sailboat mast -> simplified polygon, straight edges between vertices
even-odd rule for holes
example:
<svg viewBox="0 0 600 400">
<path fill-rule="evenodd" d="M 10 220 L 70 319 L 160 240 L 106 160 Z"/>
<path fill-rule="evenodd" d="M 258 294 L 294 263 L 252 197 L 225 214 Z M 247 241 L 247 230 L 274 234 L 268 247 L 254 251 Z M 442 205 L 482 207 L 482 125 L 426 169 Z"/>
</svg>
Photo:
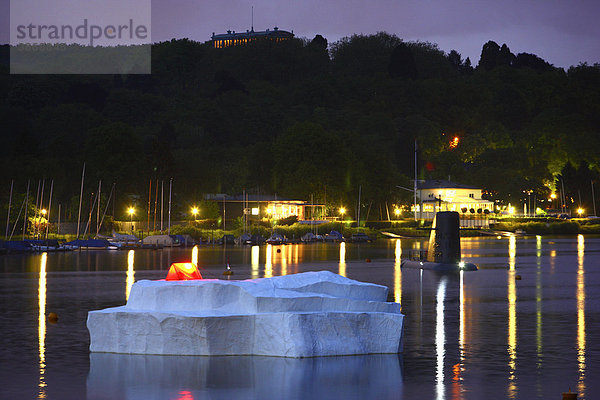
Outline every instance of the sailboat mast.
<svg viewBox="0 0 600 400">
<path fill-rule="evenodd" d="M 100 211 L 101 191 L 101 180 L 99 180 L 98 192 L 97 209 L 97 221 L 96 237 L 98 237 L 100 226 Z"/>
<path fill-rule="evenodd" d="M 9 203 L 8 208 L 7 219 L 5 235 L 5 240 L 7 240 L 8 236 L 9 227 L 10 221 L 10 214 L 12 201 L 12 197 L 14 180 L 11 180 L 11 186 L 9 198 Z M 593 188 L 593 182 L 592 184 L 592 190 Z"/>
<path fill-rule="evenodd" d="M 170 235 L 171 217 L 171 211 L 172 191 L 172 186 L 173 178 L 170 178 L 169 191 L 169 195 L 168 214 L 168 235 Z"/>
<path fill-rule="evenodd" d="M 359 194 L 358 198 L 357 217 L 357 225 L 359 231 L 360 229 L 360 213 L 361 195 L 362 187 L 363 186 L 359 185 Z"/>
<path fill-rule="evenodd" d="M 149 182 L 149 197 L 148 202 L 147 221 L 147 226 L 148 236 L 150 233 L 150 221 L 151 207 L 151 203 L 152 183 L 152 179 L 150 179 Z"/>
<path fill-rule="evenodd" d="M 46 227 L 45 238 L 47 241 L 48 237 L 50 221 L 51 209 L 52 203 L 53 189 L 53 185 L 54 181 L 52 178 L 51 184 L 49 201 L 49 205 L 47 213 L 47 222 Z"/>
<path fill-rule="evenodd" d="M 594 190 L 594 184 L 592 179 L 591 181 L 591 187 L 592 197 L 594 216 L 597 216 L 596 211 L 596 204 Z M 11 187 L 12 189 L 12 186 Z"/>
<path fill-rule="evenodd" d="M 25 210 L 24 223 L 22 235 L 22 240 L 24 240 L 25 233 L 27 228 L 27 216 L 28 200 L 30 184 L 30 180 L 28 180 L 27 189 L 27 191 L 25 203 Z"/>
<path fill-rule="evenodd" d="M 417 172 L 418 174 L 417 167 L 417 140 L 415 137 L 414 148 L 414 200 L 414 204 L 413 208 L 414 220 L 417 221 L 417 215 L 416 211 L 417 203 Z"/>
<path fill-rule="evenodd" d="M 82 200 L 84 183 L 85 169 L 85 164 L 84 162 L 83 167 L 80 192 L 79 208 L 78 213 L 77 232 L 77 238 L 79 238 L 80 230 L 80 222 L 81 214 Z"/>
</svg>

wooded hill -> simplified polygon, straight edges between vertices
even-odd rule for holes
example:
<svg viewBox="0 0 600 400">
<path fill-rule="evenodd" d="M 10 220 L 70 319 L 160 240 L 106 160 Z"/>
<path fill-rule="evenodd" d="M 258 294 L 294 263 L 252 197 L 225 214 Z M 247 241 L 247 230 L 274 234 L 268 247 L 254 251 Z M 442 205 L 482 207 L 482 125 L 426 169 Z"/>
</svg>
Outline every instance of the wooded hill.
<svg viewBox="0 0 600 400">
<path fill-rule="evenodd" d="M 476 67 L 455 51 L 446 54 L 431 43 L 407 42 L 385 32 L 374 35 L 356 35 L 330 44 L 318 34 L 313 40 L 295 39 L 280 43 L 262 42 L 222 49 L 184 39 L 152 45 L 152 75 L 10 75 L 5 61 L 0 78 L 2 202 L 5 209 L 11 179 L 15 179 L 15 191 L 24 192 L 27 178 L 35 185 L 40 178 L 55 179 L 55 202 L 76 207 L 82 166 L 86 161 L 86 193 L 94 190 L 100 178 L 108 186 L 117 183 L 117 215 L 133 200 L 143 207 L 148 197 L 148 181 L 174 178 L 175 204 L 184 212 L 205 193 L 241 193 L 243 189 L 256 193 L 315 200 L 335 207 L 344 203 L 352 214 L 361 185 L 363 204 L 373 206 L 371 218 L 378 219 L 385 203 L 410 203 L 411 194 L 397 189 L 397 185 L 412 187 L 415 137 L 418 143 L 419 178 L 441 178 L 481 186 L 496 199 L 515 204 L 531 189 L 538 199 L 547 198 L 558 178 L 562 177 L 569 198 L 591 210 L 590 180 L 599 178 L 600 156 L 600 66 L 578 65 L 563 71 L 532 54 L 512 54 L 507 46 L 486 42 Z M 9 48 L 4 45 L 1 58 L 6 61 Z"/>
</svg>

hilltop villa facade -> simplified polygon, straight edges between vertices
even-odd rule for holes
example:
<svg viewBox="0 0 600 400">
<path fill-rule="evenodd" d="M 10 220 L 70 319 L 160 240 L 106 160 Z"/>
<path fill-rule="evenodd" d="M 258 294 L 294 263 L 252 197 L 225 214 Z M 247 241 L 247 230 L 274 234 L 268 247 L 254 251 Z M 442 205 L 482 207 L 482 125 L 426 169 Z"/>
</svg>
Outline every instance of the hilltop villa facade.
<svg viewBox="0 0 600 400">
<path fill-rule="evenodd" d="M 428 180 L 426 181 L 418 181 L 417 186 L 417 198 L 418 204 L 414 204 L 411 208 L 411 211 L 416 212 L 418 218 L 425 220 L 432 220 L 437 211 L 457 211 L 461 216 L 461 220 L 465 220 L 464 226 L 479 226 L 488 224 L 488 220 L 487 216 L 494 212 L 494 202 L 488 200 L 482 199 L 482 189 L 477 187 L 444 180 Z"/>
</svg>

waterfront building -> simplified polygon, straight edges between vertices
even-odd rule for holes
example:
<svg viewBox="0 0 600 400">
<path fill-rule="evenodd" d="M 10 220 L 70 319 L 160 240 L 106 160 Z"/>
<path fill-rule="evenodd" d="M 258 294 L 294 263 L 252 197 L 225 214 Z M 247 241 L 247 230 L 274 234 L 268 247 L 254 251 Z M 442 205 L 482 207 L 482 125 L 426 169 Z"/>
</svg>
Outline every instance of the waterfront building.
<svg viewBox="0 0 600 400">
<path fill-rule="evenodd" d="M 420 219 L 429 220 L 433 220 L 436 212 L 441 211 L 455 211 L 460 213 L 461 217 L 461 225 L 466 226 L 487 226 L 489 222 L 487 216 L 494 212 L 494 202 L 482 199 L 483 189 L 475 187 L 445 180 L 426 180 L 417 182 L 417 192 L 418 204 L 414 204 L 411 208 L 411 211 L 416 212 Z"/>
<path fill-rule="evenodd" d="M 265 219 L 278 220 L 294 216 L 300 221 L 316 219 L 321 219 L 325 213 L 325 205 L 321 204 L 311 203 L 303 200 L 284 198 L 271 195 L 264 195 L 244 194 L 230 196 L 225 194 L 209 194 L 205 196 L 205 200 L 215 201 L 219 206 L 221 215 L 225 214 L 227 221 L 242 216 L 246 216 L 248 221 Z"/>
<path fill-rule="evenodd" d="M 266 41 L 279 42 L 288 40 L 294 37 L 293 31 L 289 32 L 275 27 L 271 30 L 267 29 L 264 31 L 254 31 L 253 28 L 244 32 L 239 32 L 228 30 L 227 33 L 219 34 L 212 33 L 210 44 L 211 42 L 214 48 L 223 48 L 231 46 L 242 45 L 258 41 Z"/>
</svg>

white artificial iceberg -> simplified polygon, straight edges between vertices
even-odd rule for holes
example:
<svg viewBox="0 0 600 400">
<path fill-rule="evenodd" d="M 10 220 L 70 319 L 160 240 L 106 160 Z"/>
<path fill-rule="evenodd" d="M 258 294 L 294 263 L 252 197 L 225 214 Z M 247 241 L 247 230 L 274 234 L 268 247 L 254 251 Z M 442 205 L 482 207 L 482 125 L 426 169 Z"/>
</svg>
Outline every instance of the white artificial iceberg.
<svg viewBox="0 0 600 400">
<path fill-rule="evenodd" d="M 90 351 L 97 352 L 173 355 L 252 355 L 302 357 L 383 353 L 399 353 L 402 349 L 403 316 L 400 312 L 400 304 L 386 302 L 388 289 L 384 286 L 355 281 L 327 271 L 319 271 L 269 278 L 239 281 L 207 280 L 173 281 L 139 281 L 133 285 L 128 302 L 124 306 L 89 312 L 87 324 L 90 334 Z"/>
</svg>

